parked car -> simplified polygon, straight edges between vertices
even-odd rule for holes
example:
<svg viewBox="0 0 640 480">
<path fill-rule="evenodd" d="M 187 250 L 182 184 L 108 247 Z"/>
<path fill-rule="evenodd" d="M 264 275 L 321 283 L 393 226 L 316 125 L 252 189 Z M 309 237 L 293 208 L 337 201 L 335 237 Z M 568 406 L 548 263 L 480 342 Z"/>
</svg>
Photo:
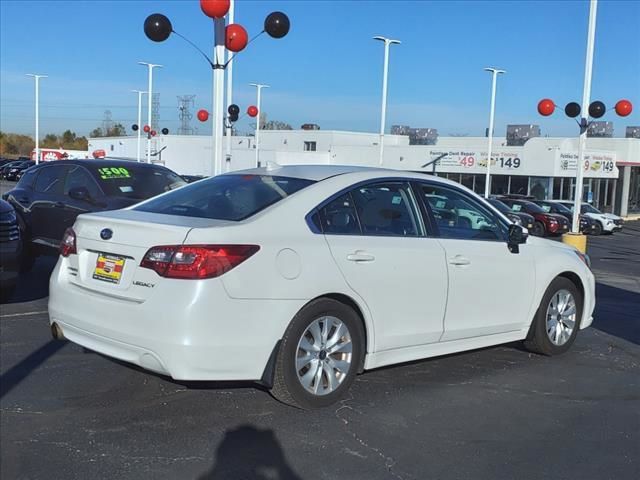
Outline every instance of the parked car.
<svg viewBox="0 0 640 480">
<path fill-rule="evenodd" d="M 511 198 L 497 197 L 515 212 L 524 212 L 534 217 L 534 224 L 531 233 L 536 236 L 541 236 L 559 235 L 570 231 L 569 221 L 562 215 L 545 212 L 543 209 L 531 201 L 527 200 L 520 200 Z"/>
<path fill-rule="evenodd" d="M 303 408 L 325 407 L 343 398 L 358 372 L 383 366 L 520 340 L 531 350 L 553 356 L 566 351 L 581 330 L 592 323 L 595 281 L 586 256 L 566 244 L 530 237 L 476 194 L 454 182 L 411 172 L 346 166 L 273 166 L 231 173 L 202 180 L 123 210 L 82 214 L 64 235 L 60 257 L 51 277 L 48 309 L 52 334 L 93 350 L 181 380 L 260 380 L 281 401 Z M 428 199 L 442 197 L 486 219 L 482 225 L 437 218 Z"/>
<path fill-rule="evenodd" d="M 598 235 L 602 233 L 612 233 L 623 229 L 624 222 L 623 218 L 613 214 L 608 213 L 604 213 L 587 203 L 581 203 L 581 214 L 594 220 L 596 224 L 594 230 L 594 234 Z M 570 201 L 558 200 L 556 202 L 565 206 L 573 212 L 574 203 Z"/>
<path fill-rule="evenodd" d="M 496 198 L 489 198 L 488 202 L 513 222 L 524 227 L 528 229 L 529 231 L 533 229 L 535 220 L 533 216 L 523 212 L 514 212 L 510 207 L 500 200 Z"/>
<path fill-rule="evenodd" d="M 0 200 L 0 297 L 2 301 L 7 300 L 12 294 L 18 279 L 20 267 L 21 255 L 21 249 L 20 232 L 18 226 L 16 214 L 13 206 L 4 200 Z"/>
<path fill-rule="evenodd" d="M 126 161 L 78 160 L 61 160 L 59 161 L 42 163 L 27 170 L 15 188 L 2 196 L 16 208 L 25 243 L 25 265 L 29 264 L 39 254 L 56 254 L 66 228 L 72 226 L 77 216 L 83 213 L 123 208 L 162 193 L 186 184 L 178 175 L 165 167 Z"/>
<path fill-rule="evenodd" d="M 573 222 L 573 212 L 568 208 L 562 204 L 557 202 L 545 200 L 534 200 L 533 202 L 542 208 L 545 212 L 558 214 L 563 216 L 569 221 L 570 229 Z M 602 232 L 596 228 L 596 221 L 585 215 L 579 215 L 579 228 L 581 233 L 598 235 Z"/>
<path fill-rule="evenodd" d="M 18 181 L 22 176 L 25 170 L 35 165 L 35 161 L 29 161 L 24 161 L 17 164 L 11 167 L 5 175 L 5 179 L 11 181 Z"/>
<path fill-rule="evenodd" d="M 23 162 L 24 161 L 18 160 L 14 160 L 4 164 L 0 169 L 0 179 L 6 179 L 6 176 L 9 171 L 14 167 L 15 167 Z"/>
</svg>

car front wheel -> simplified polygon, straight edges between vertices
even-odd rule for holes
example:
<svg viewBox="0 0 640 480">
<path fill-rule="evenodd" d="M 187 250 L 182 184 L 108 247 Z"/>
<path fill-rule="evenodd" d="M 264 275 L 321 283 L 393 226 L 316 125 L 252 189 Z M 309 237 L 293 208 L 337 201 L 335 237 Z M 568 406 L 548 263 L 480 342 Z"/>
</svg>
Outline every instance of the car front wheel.
<svg viewBox="0 0 640 480">
<path fill-rule="evenodd" d="M 536 221 L 533 226 L 532 231 L 532 235 L 540 237 L 543 237 L 545 234 L 545 228 L 543 223 L 538 221 Z"/>
<path fill-rule="evenodd" d="M 284 334 L 277 357 L 273 386 L 271 392 L 274 397 L 284 403 L 303 409 L 312 409 L 331 405 L 344 396 L 361 367 L 364 356 L 364 331 L 361 319 L 353 309 L 344 304 L 332 299 L 323 298 L 311 302 L 300 311 L 292 321 Z"/>
<path fill-rule="evenodd" d="M 583 307 L 583 299 L 580 291 L 572 281 L 564 277 L 557 277 L 549 286 L 543 297 L 535 316 L 524 346 L 531 351 L 547 355 L 556 355 L 566 352 L 574 341 L 578 333 Z"/>
<path fill-rule="evenodd" d="M 593 231 L 593 235 L 600 235 L 603 233 L 603 229 L 602 224 L 598 221 L 596 221 L 595 224 Z"/>
</svg>

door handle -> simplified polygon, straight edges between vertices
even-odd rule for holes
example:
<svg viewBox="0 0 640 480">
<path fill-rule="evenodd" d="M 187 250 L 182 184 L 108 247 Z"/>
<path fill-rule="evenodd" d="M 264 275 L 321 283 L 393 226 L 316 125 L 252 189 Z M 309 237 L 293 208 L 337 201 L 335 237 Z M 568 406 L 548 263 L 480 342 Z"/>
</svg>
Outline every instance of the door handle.
<svg viewBox="0 0 640 480">
<path fill-rule="evenodd" d="M 55 202 L 53 206 L 57 208 L 65 208 L 65 204 L 63 202 L 57 201 L 59 202 Z"/>
<path fill-rule="evenodd" d="M 375 260 L 375 256 L 366 253 L 361 251 L 357 251 L 355 252 L 347 255 L 347 260 L 360 263 L 361 262 L 370 262 Z"/>
<path fill-rule="evenodd" d="M 29 198 L 25 197 L 21 197 L 17 199 L 18 202 L 22 204 L 25 204 L 30 202 Z"/>
<path fill-rule="evenodd" d="M 460 255 L 456 255 L 456 256 L 450 259 L 449 260 L 449 264 L 459 266 L 471 265 L 471 261 L 467 258 Z"/>
</svg>

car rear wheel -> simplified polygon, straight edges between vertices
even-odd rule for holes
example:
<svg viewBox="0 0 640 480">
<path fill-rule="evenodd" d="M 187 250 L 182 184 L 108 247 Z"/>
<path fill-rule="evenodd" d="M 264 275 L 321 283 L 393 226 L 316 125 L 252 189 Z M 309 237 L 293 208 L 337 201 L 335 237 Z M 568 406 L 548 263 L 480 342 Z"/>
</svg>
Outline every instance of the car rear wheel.
<svg viewBox="0 0 640 480">
<path fill-rule="evenodd" d="M 602 224 L 598 221 L 596 221 L 595 224 L 593 231 L 593 235 L 601 235 L 603 231 L 603 229 Z"/>
<path fill-rule="evenodd" d="M 556 355 L 566 352 L 575 340 L 579 328 L 583 307 L 583 300 L 580 291 L 572 281 L 563 277 L 557 277 L 550 285 L 544 295 L 535 316 L 524 346 L 531 351 L 547 355 Z"/>
<path fill-rule="evenodd" d="M 538 221 L 536 221 L 533 226 L 532 231 L 532 235 L 542 237 L 545 235 L 545 228 L 543 223 Z"/>
<path fill-rule="evenodd" d="M 313 409 L 331 405 L 344 396 L 361 367 L 364 355 L 364 331 L 360 317 L 352 308 L 335 300 L 323 298 L 313 301 L 303 308 L 291 322 L 283 337 L 276 362 L 274 381 L 271 392 L 274 397 L 284 403 L 303 409 Z"/>
</svg>

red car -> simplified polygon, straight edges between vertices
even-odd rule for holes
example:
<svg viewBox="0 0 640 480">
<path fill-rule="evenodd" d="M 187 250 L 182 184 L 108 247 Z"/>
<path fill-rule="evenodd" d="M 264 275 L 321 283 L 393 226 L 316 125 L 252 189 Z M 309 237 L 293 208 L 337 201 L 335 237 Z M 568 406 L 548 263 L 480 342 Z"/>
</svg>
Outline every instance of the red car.
<svg viewBox="0 0 640 480">
<path fill-rule="evenodd" d="M 563 215 L 550 213 L 545 212 L 541 207 L 529 201 L 509 198 L 500 198 L 501 201 L 506 204 L 515 212 L 523 212 L 532 215 L 535 220 L 531 233 L 536 236 L 560 235 L 569 231 L 570 227 L 569 221 Z"/>
</svg>

